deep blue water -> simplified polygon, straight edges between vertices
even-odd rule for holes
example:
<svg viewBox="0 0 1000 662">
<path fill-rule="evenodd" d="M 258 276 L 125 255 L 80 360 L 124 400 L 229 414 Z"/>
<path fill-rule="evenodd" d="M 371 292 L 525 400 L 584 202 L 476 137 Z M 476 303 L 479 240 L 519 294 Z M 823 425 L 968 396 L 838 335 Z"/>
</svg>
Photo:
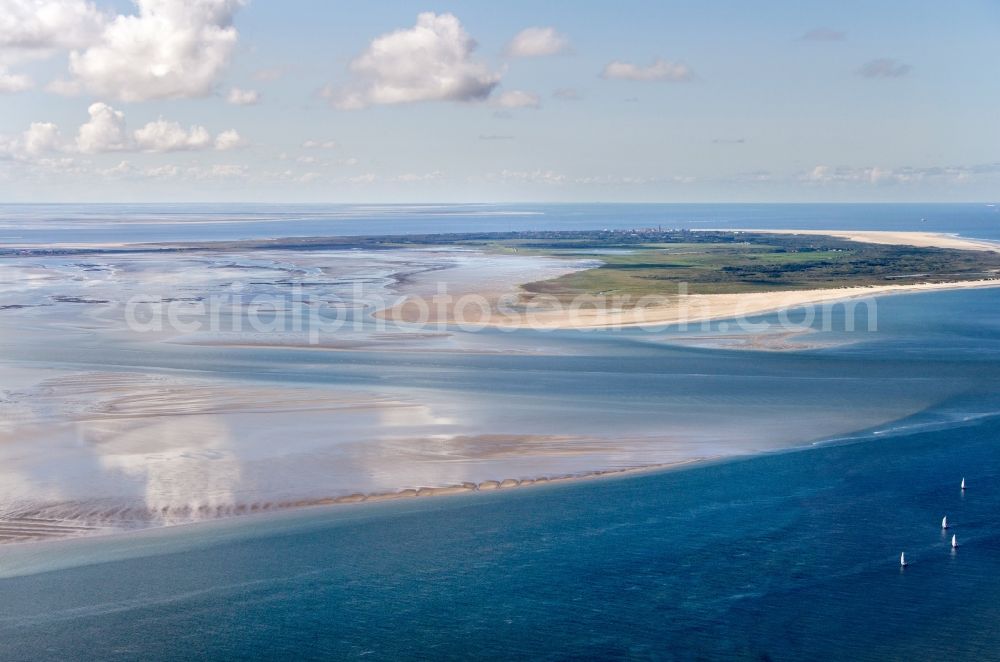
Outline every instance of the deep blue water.
<svg viewBox="0 0 1000 662">
<path fill-rule="evenodd" d="M 691 228 L 762 228 L 912 230 L 956 233 L 979 238 L 1000 239 L 1000 207 L 987 202 L 958 204 L 913 203 L 909 204 L 508 204 L 486 205 L 279 205 L 275 204 L 37 205 L 0 204 L 0 243 L 43 244 L 53 242 L 149 242 L 241 239 L 297 236 L 362 235 L 490 231 L 617 229 L 655 226 Z"/>
<path fill-rule="evenodd" d="M 599 658 L 638 659 L 995 659 L 1000 651 L 1000 517 L 1000 420 L 995 416 L 950 427 L 875 438 L 664 473 L 483 495 L 316 511 L 141 534 L 125 539 L 68 543 L 58 554 L 91 557 L 92 564 L 0 581 L 0 655 L 5 659 L 338 659 Z M 947 512 L 962 546 L 953 554 L 938 525 Z M 898 552 L 905 550 L 912 564 L 903 571 L 898 567 Z M 970 485 L 964 496 L 958 488 L 963 474 Z"/>
</svg>

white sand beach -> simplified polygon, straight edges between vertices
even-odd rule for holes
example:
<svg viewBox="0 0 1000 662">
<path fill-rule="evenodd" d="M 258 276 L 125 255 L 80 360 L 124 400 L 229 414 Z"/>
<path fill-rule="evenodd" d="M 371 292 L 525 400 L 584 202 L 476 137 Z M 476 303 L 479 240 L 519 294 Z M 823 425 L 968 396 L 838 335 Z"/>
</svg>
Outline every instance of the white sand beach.
<svg viewBox="0 0 1000 662">
<path fill-rule="evenodd" d="M 889 245 L 906 245 L 918 247 L 940 248 L 970 250 L 984 250 L 1000 252 L 1000 243 L 984 240 L 967 238 L 952 234 L 933 232 L 885 231 L 853 230 L 849 231 L 835 230 L 803 230 L 759 229 L 751 232 L 779 234 L 831 236 L 859 242 Z"/>
<path fill-rule="evenodd" d="M 486 304 L 462 306 L 460 301 L 448 306 L 434 305 L 415 297 L 375 314 L 389 320 L 413 323 L 419 321 L 464 327 L 523 328 L 539 330 L 601 328 L 690 324 L 770 313 L 809 305 L 826 304 L 885 295 L 973 288 L 1000 287 L 1000 279 L 985 278 L 976 280 L 765 292 L 713 294 L 684 294 L 649 297 L 630 306 L 617 306 L 602 297 L 580 298 L 571 305 L 553 299 L 520 293 L 518 305 L 510 306 L 511 294 L 481 293 Z M 969 250 L 1000 250 L 1000 244 L 941 233 L 921 232 L 795 230 L 774 230 L 767 229 L 748 232 L 834 236 L 860 242 Z M 508 303 L 501 307 L 505 295 Z"/>
</svg>

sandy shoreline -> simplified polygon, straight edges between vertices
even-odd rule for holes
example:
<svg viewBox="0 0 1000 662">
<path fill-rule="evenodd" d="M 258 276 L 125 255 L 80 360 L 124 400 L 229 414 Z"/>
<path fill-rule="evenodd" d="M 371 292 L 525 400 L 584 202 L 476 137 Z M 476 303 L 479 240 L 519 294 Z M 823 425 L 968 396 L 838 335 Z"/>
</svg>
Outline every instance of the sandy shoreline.
<svg viewBox="0 0 1000 662">
<path fill-rule="evenodd" d="M 661 297 L 650 305 L 621 308 L 608 307 L 601 299 L 583 301 L 581 305 L 544 308 L 523 308 L 515 312 L 497 312 L 486 315 L 479 314 L 469 317 L 458 317 L 449 309 L 444 316 L 431 314 L 429 318 L 417 318 L 408 314 L 407 305 L 411 300 L 375 314 L 381 318 L 402 323 L 454 326 L 461 328 L 482 328 L 547 330 L 687 325 L 718 320 L 737 319 L 819 304 L 828 305 L 854 300 L 862 300 L 877 296 L 964 289 L 1000 287 L 999 279 L 838 288 L 834 289 L 798 290 L 728 294 L 696 294 Z"/>
<path fill-rule="evenodd" d="M 865 243 L 888 245 L 905 245 L 917 247 L 969 250 L 982 250 L 1000 252 L 1000 242 L 967 238 L 952 234 L 933 232 L 907 231 L 831 230 L 806 230 L 757 229 L 744 231 L 758 233 L 800 235 L 829 236 Z"/>
<path fill-rule="evenodd" d="M 379 318 L 412 324 L 453 325 L 463 328 L 497 328 L 547 330 L 681 325 L 747 317 L 818 304 L 825 305 L 885 295 L 990 287 L 1000 287 L 1000 278 L 963 281 L 866 286 L 752 293 L 667 295 L 647 298 L 643 305 L 617 306 L 599 297 L 581 298 L 574 304 L 564 305 L 557 301 L 521 295 L 521 305 L 497 309 L 502 295 L 483 292 L 482 297 L 491 311 L 487 314 L 472 308 L 473 315 L 457 314 L 454 307 L 435 306 L 414 296 L 391 308 L 374 313 Z M 796 230 L 777 230 L 763 229 L 744 232 L 833 236 L 859 242 L 968 250 L 1000 251 L 1000 243 L 965 238 L 941 233 L 920 232 Z M 523 283 L 512 284 L 512 288 L 520 287 Z"/>
<path fill-rule="evenodd" d="M 970 281 L 825 289 L 732 294 L 686 295 L 666 304 L 626 310 L 586 310 L 566 312 L 539 313 L 534 321 L 530 322 L 531 328 L 546 329 L 607 327 L 628 326 L 632 327 L 689 324 L 718 320 L 735 319 L 820 304 L 830 304 L 890 294 L 900 294 L 973 288 L 1000 287 L 1000 279 Z"/>
</svg>

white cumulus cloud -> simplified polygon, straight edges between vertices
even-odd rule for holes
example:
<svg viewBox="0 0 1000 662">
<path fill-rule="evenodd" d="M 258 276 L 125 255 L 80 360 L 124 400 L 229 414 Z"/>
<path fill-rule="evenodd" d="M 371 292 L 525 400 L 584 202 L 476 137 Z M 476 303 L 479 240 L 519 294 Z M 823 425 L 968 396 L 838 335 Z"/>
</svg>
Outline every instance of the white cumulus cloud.
<svg viewBox="0 0 1000 662">
<path fill-rule="evenodd" d="M 246 90 L 236 87 L 229 89 L 226 99 L 228 103 L 236 105 L 254 105 L 258 103 L 260 99 L 259 93 L 254 90 Z"/>
<path fill-rule="evenodd" d="M 49 122 L 33 122 L 23 134 L 23 152 L 29 156 L 36 156 L 44 153 L 60 150 L 62 142 L 58 126 Z"/>
<path fill-rule="evenodd" d="M 246 141 L 234 130 L 224 131 L 214 136 L 203 126 L 195 125 L 185 128 L 177 122 L 161 118 L 147 123 L 133 132 L 128 130 L 124 113 L 103 102 L 96 102 L 88 107 L 89 120 L 79 127 L 72 143 L 64 143 L 60 137 L 59 129 L 55 124 L 38 122 L 32 124 L 19 140 L 14 141 L 18 154 L 30 157 L 49 151 L 65 151 L 92 154 L 112 152 L 140 151 L 157 153 L 192 150 L 228 150 L 244 145 Z"/>
<path fill-rule="evenodd" d="M 90 117 L 89 121 L 79 127 L 75 145 L 80 152 L 91 153 L 126 150 L 132 148 L 132 141 L 126 130 L 124 113 L 113 108 L 105 103 L 98 102 L 91 105 L 88 109 Z"/>
<path fill-rule="evenodd" d="M 21 56 L 31 56 L 27 51 L 48 52 L 56 50 L 86 47 L 96 40 L 109 20 L 109 16 L 96 8 L 95 3 L 82 0 L 0 0 L 0 48 L 9 54 L 19 55 L 10 51 L 21 51 Z"/>
<path fill-rule="evenodd" d="M 71 80 L 58 82 L 52 89 L 63 92 L 86 91 L 127 101 L 205 96 L 210 93 L 228 64 L 239 36 L 232 22 L 234 15 L 244 4 L 244 0 L 136 0 L 138 14 L 118 15 L 106 25 L 94 43 L 69 54 Z"/>
<path fill-rule="evenodd" d="M 532 108 L 537 109 L 541 105 L 539 96 L 532 93 L 520 90 L 512 90 L 500 94 L 496 99 L 496 104 L 505 108 Z"/>
<path fill-rule="evenodd" d="M 355 76 L 354 84 L 345 91 L 327 91 L 336 106 L 347 109 L 355 109 L 373 105 L 409 103 L 423 101 L 473 101 L 488 98 L 502 77 L 472 56 L 477 44 L 466 32 L 457 18 L 449 13 L 439 15 L 428 12 L 419 14 L 415 27 L 395 31 L 378 37 L 372 41 L 367 50 L 351 63 L 350 68 Z"/>
<path fill-rule="evenodd" d="M 990 174 L 991 168 L 980 166 L 967 167 L 963 166 L 920 168 L 905 166 L 897 168 L 889 168 L 877 166 L 863 167 L 817 165 L 811 170 L 800 175 L 799 179 L 805 182 L 824 185 L 835 184 L 866 184 L 874 186 L 918 183 L 926 179 L 946 177 L 958 182 L 966 179 L 972 174 Z M 991 172 L 996 171 L 995 165 Z"/>
<path fill-rule="evenodd" d="M 692 80 L 693 72 L 686 64 L 673 62 L 659 58 L 647 66 L 642 66 L 632 63 L 615 60 L 607 65 L 601 74 L 603 78 L 642 81 L 669 81 L 680 82 Z"/>
<path fill-rule="evenodd" d="M 135 145 L 142 151 L 155 152 L 161 152 L 205 149 L 212 144 L 212 138 L 208 130 L 201 126 L 192 126 L 187 130 L 177 122 L 167 121 L 162 119 L 149 123 L 134 132 Z"/>
<path fill-rule="evenodd" d="M 236 130 L 226 130 L 217 135 L 214 142 L 215 149 L 222 151 L 226 151 L 238 148 L 243 146 L 247 143 Z"/>
<path fill-rule="evenodd" d="M 240 178 L 245 177 L 249 174 L 249 169 L 246 165 L 232 164 L 217 164 L 212 166 L 204 174 L 206 178 Z"/>
<path fill-rule="evenodd" d="M 172 178 L 177 176 L 179 172 L 179 168 L 175 165 L 171 164 L 153 167 L 146 169 L 145 173 L 148 177 L 166 179 Z"/>
<path fill-rule="evenodd" d="M 534 57 L 554 55 L 566 51 L 569 47 L 569 40 L 565 35 L 558 33 L 553 27 L 530 27 L 521 31 L 512 39 L 507 48 L 507 54 L 512 57 Z"/>
<path fill-rule="evenodd" d="M 4 68 L 0 66 L 0 94 L 5 93 L 17 93 L 31 88 L 34 85 L 30 78 L 24 75 L 10 73 Z"/>
<path fill-rule="evenodd" d="M 26 130 L 19 135 L 13 137 L 0 135 L 0 159 L 11 159 L 25 161 L 39 161 L 46 155 L 64 149 L 57 124 L 46 122 L 33 122 Z"/>
</svg>

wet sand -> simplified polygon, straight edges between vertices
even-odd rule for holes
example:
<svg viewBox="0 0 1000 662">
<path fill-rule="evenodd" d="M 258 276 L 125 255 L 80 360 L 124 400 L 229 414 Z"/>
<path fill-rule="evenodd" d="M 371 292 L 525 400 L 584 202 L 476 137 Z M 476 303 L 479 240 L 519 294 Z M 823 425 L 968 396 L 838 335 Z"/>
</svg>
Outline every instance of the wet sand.
<svg viewBox="0 0 1000 662">
<path fill-rule="evenodd" d="M 608 475 L 687 462 L 702 456 L 669 437 L 610 438 L 578 434 L 466 433 L 432 403 L 363 390 L 248 383 L 137 373 L 107 372 L 60 374 L 33 382 L 29 371 L 15 388 L 0 393 L 0 543 L 17 543 L 131 530 L 298 507 L 444 495 L 520 487 Z"/>
<path fill-rule="evenodd" d="M 773 430 L 749 413 L 737 432 L 726 428 L 682 427 L 686 404 L 666 425 L 602 430 L 561 418 L 489 417 L 495 412 L 524 412 L 524 401 L 515 396 L 482 404 L 477 394 L 440 391 L 412 377 L 420 388 L 400 389 L 377 380 L 346 383 L 338 387 L 218 379 L 205 365 L 180 363 L 184 370 L 121 372 L 112 361 L 83 371 L 47 363 L 44 372 L 7 366 L 0 401 L 0 543 L 89 535 L 281 509 L 493 491 L 673 467 L 707 458 L 764 450 L 844 431 L 839 417 L 811 421 L 809 431 Z M 455 295 L 487 292 L 491 302 L 517 295 L 517 282 L 584 267 L 582 262 L 443 251 L 399 251 L 378 254 L 259 255 L 238 260 L 190 256 L 183 262 L 116 257 L 100 270 L 72 258 L 41 269 L 27 262 L 14 285 L 38 285 L 9 293 L 30 302 L 51 291 L 54 304 L 42 310 L 5 312 L 8 345 L 75 346 L 82 338 L 81 360 L 103 346 L 89 337 L 103 338 L 111 350 L 124 340 L 134 349 L 151 349 L 173 343 L 212 344 L 239 363 L 261 347 L 302 347 L 302 334 L 209 333 L 199 336 L 166 333 L 143 337 L 128 334 L 107 304 L 73 302 L 123 298 L 119 292 L 162 287 L 162 297 L 192 297 L 240 283 L 269 292 L 289 281 L 307 280 L 358 305 L 357 309 L 385 291 L 433 296 L 439 276 L 456 283 Z M 527 304 L 531 325 L 509 320 L 512 326 L 554 329 L 702 321 L 796 307 L 803 304 L 910 291 L 999 286 L 1000 280 L 742 295 L 693 295 L 645 309 L 554 311 Z M 555 353 L 550 346 L 514 335 L 500 342 L 489 334 L 456 334 L 451 331 L 387 333 L 368 319 L 359 331 L 350 330 L 317 349 L 387 352 L 387 361 L 411 351 L 440 354 Z M 911 400 L 856 415 L 857 425 L 893 420 L 928 404 L 916 396 Z M 801 349 L 790 335 L 747 341 L 752 348 Z M 574 400 L 553 403 L 551 411 L 572 410 Z M 352 283 L 363 282 L 367 289 L 355 295 Z M 752 427 L 759 438 L 741 433 Z M 25 327 L 37 330 L 22 338 Z"/>
<path fill-rule="evenodd" d="M 688 335 L 669 338 L 664 344 L 711 349 L 730 349 L 771 352 L 804 351 L 831 347 L 843 344 L 830 341 L 816 342 L 809 342 L 805 340 L 816 332 L 812 329 L 801 329 L 791 331 L 700 335 Z"/>
<path fill-rule="evenodd" d="M 71 521 L 62 521 L 45 518 L 27 517 L 13 517 L 11 518 L 0 518 L 0 544 L 31 542 L 63 538 L 78 537 L 112 532 L 117 529 L 91 526 Z"/>
<path fill-rule="evenodd" d="M 56 519 L 29 514 L 15 517 L 0 517 L 0 545 L 43 541 L 120 533 L 158 526 L 183 525 L 207 519 L 233 517 L 295 509 L 381 502 L 405 499 L 449 496 L 559 484 L 568 482 L 612 478 L 677 468 L 714 459 L 706 457 L 629 467 L 586 471 L 568 474 L 541 475 L 534 478 L 501 478 L 451 485 L 418 487 L 368 493 L 358 492 L 346 495 L 288 500 L 267 500 L 224 506 L 178 506 L 168 513 L 134 507 L 118 509 L 115 513 L 117 520 L 110 520 L 103 525 L 89 525 L 78 519 Z M 166 524 L 158 519 L 167 514 L 173 519 Z"/>
<path fill-rule="evenodd" d="M 614 477 L 676 468 L 714 459 L 709 457 L 687 459 L 673 462 L 652 464 L 629 467 L 589 471 L 567 474 L 544 475 L 534 478 L 515 478 L 495 479 L 444 486 L 411 488 L 366 494 L 358 493 L 343 496 L 274 503 L 261 510 L 277 510 L 289 508 L 368 502 L 376 502 L 399 499 L 463 494 L 520 488 L 575 481 Z"/>
</svg>

